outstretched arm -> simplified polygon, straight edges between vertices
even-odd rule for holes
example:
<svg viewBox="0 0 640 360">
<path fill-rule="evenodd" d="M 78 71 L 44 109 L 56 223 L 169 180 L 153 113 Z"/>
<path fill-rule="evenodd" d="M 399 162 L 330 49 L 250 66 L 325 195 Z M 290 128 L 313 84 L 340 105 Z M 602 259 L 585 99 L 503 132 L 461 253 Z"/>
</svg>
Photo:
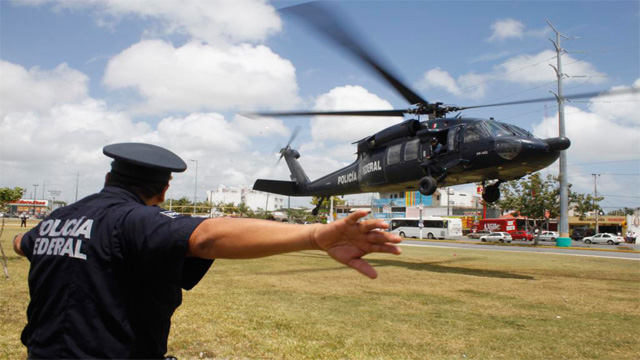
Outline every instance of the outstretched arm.
<svg viewBox="0 0 640 360">
<path fill-rule="evenodd" d="M 189 255 L 208 259 L 223 258 L 234 259 L 263 257 L 290 252 L 306 250 L 324 250 L 335 260 L 352 268 L 371 278 L 375 278 L 378 274 L 362 257 L 373 252 L 397 254 L 402 253 L 396 244 L 402 241 L 399 236 L 379 230 L 389 227 L 383 220 L 375 220 L 358 221 L 369 213 L 365 211 L 358 211 L 345 218 L 329 224 L 298 225 L 253 219 L 244 219 L 222 218 L 206 220 L 198 226 L 189 239 Z"/>
<path fill-rule="evenodd" d="M 13 240 L 13 248 L 15 253 L 21 256 L 25 256 L 25 254 L 21 249 L 21 241 L 24 234 L 22 233 L 20 233 L 15 236 Z"/>
</svg>

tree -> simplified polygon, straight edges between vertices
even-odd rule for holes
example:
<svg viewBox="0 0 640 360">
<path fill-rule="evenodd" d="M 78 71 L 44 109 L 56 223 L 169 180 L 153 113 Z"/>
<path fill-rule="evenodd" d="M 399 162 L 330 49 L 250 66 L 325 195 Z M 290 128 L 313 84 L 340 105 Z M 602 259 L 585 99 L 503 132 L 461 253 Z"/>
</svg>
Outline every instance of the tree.
<svg viewBox="0 0 640 360">
<path fill-rule="evenodd" d="M 331 204 L 331 199 L 330 198 L 324 200 L 318 212 L 318 216 L 322 216 L 322 215 L 326 216 L 329 212 L 330 202 Z M 337 196 L 333 196 L 334 211 L 335 211 L 335 207 L 339 205 L 343 205 L 346 201 L 342 199 L 341 199 Z M 312 205 L 317 206 L 320 200 L 320 197 L 314 196 L 311 201 Z"/>
<path fill-rule="evenodd" d="M 237 207 L 237 211 L 240 216 L 243 217 L 254 217 L 254 214 L 252 210 L 243 202 L 241 202 Z"/>
<path fill-rule="evenodd" d="M 166 199 L 160 206 L 167 209 L 170 207 L 169 204 L 171 204 L 171 208 L 173 210 L 177 212 L 182 212 L 182 213 L 186 212 L 189 207 L 193 208 L 193 204 L 191 200 L 190 201 L 187 197 L 183 197 L 177 200 L 173 199 Z"/>
<path fill-rule="evenodd" d="M 515 216 L 523 216 L 534 220 L 535 227 L 538 220 L 548 221 L 549 218 L 557 218 L 560 214 L 560 200 L 559 193 L 558 178 L 549 174 L 544 180 L 539 173 L 535 173 L 520 180 L 507 182 L 505 186 L 501 189 L 502 194 L 502 198 L 496 202 L 501 209 L 506 210 L 511 210 Z M 594 197 L 588 194 L 579 194 L 571 191 L 571 184 L 569 184 L 569 203 L 573 205 L 573 209 L 582 219 L 586 213 L 594 211 L 600 211 L 599 201 L 603 200 L 603 197 Z"/>
<path fill-rule="evenodd" d="M 502 191 L 502 198 L 495 203 L 503 210 L 511 210 L 514 214 L 534 219 L 542 219 L 546 217 L 547 211 L 551 213 L 559 213 L 555 209 L 557 201 L 557 195 L 551 185 L 552 179 L 549 175 L 545 181 L 539 173 L 535 173 L 521 180 L 507 182 Z"/>
<path fill-rule="evenodd" d="M 573 200 L 573 210 L 578 213 L 581 220 L 584 219 L 585 214 L 589 212 L 598 211 L 598 212 L 602 210 L 598 203 L 604 199 L 604 197 L 594 197 L 589 194 L 577 194 Z"/>
<path fill-rule="evenodd" d="M 15 187 L 12 189 L 8 187 L 3 187 L 5 188 L 0 188 L 0 211 L 8 211 L 7 205 L 12 202 L 19 200 L 26 191 L 25 189 L 19 187 Z"/>
<path fill-rule="evenodd" d="M 293 209 L 289 208 L 284 210 L 287 214 L 287 217 L 290 223 L 297 223 L 312 222 L 316 220 L 314 219 L 309 219 L 310 215 L 311 216 L 308 210 L 300 209 Z"/>
<path fill-rule="evenodd" d="M 635 211 L 635 209 L 626 207 L 623 207 L 625 208 L 613 210 L 608 212 L 608 215 L 616 216 L 620 216 L 633 215 Z"/>
</svg>

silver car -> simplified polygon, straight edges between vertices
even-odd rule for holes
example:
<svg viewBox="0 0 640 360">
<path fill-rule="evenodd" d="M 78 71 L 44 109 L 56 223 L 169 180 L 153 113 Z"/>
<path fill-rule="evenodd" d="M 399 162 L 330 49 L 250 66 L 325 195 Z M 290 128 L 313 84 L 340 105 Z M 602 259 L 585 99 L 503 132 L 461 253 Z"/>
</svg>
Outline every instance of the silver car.
<svg viewBox="0 0 640 360">
<path fill-rule="evenodd" d="M 478 230 L 478 231 L 471 233 L 470 233 L 466 236 L 471 239 L 478 239 L 482 236 L 490 234 L 490 231 L 484 230 Z"/>
<path fill-rule="evenodd" d="M 539 236 L 539 240 L 542 241 L 556 241 L 556 240 L 559 236 L 559 234 L 557 232 L 553 231 L 542 231 L 542 232 Z"/>
<path fill-rule="evenodd" d="M 480 239 L 483 242 L 488 242 L 495 241 L 511 243 L 512 242 L 512 238 L 510 234 L 506 232 L 492 232 L 487 235 L 481 236 Z"/>
<path fill-rule="evenodd" d="M 585 244 L 598 243 L 605 243 L 611 245 L 617 245 L 625 241 L 623 238 L 614 234 L 608 233 L 600 233 L 593 236 L 583 238 L 582 240 Z"/>
</svg>

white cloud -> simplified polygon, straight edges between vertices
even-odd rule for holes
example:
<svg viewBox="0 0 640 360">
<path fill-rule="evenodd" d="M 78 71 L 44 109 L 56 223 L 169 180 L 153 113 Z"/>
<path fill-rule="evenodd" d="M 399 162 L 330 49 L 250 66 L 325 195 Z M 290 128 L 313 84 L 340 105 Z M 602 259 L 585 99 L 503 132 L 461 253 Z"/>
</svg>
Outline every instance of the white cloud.
<svg viewBox="0 0 640 360">
<path fill-rule="evenodd" d="M 461 76 L 456 80 L 447 72 L 439 68 L 434 68 L 425 73 L 418 86 L 421 90 L 438 89 L 443 89 L 454 95 L 470 98 L 480 98 L 484 96 L 486 87 L 483 84 L 486 80 L 488 76 L 474 73 L 468 73 Z"/>
<path fill-rule="evenodd" d="M 516 39 L 521 40 L 525 38 L 541 38 L 547 36 L 551 30 L 550 28 L 546 27 L 538 29 L 526 29 L 526 26 L 521 21 L 511 18 L 507 18 L 505 19 L 498 19 L 491 24 L 492 35 L 486 40 L 489 42 L 500 42 L 512 39 Z"/>
<path fill-rule="evenodd" d="M 596 97 L 591 99 L 590 110 L 583 110 L 571 105 L 565 107 L 565 133 L 572 143 L 567 154 L 573 163 L 592 162 L 595 158 L 599 161 L 607 161 L 637 158 L 640 151 L 640 94 L 632 94 L 603 97 Z M 534 134 L 541 137 L 550 137 L 558 135 L 558 118 L 556 113 L 553 117 L 545 117 L 542 122 L 533 126 Z M 633 87 L 640 88 L 640 81 L 636 81 Z M 629 104 L 623 107 L 616 106 L 622 103 Z"/>
<path fill-rule="evenodd" d="M 422 79 L 417 86 L 422 89 L 441 88 L 447 91 L 452 94 L 456 95 L 460 95 L 462 92 L 455 79 L 447 72 L 438 67 L 425 72 Z"/>
<path fill-rule="evenodd" d="M 47 73 L 46 81 L 42 81 L 41 71 L 27 71 L 15 66 L 8 66 L 2 75 L 14 75 L 11 71 L 21 74 L 25 93 L 53 94 L 53 100 L 28 102 L 23 99 L 3 96 L 3 113 L 0 122 L 0 186 L 20 186 L 24 188 L 47 181 L 47 189 L 61 190 L 65 201 L 74 201 L 76 182 L 79 178 L 79 198 L 100 190 L 111 160 L 102 154 L 102 147 L 108 144 L 123 142 L 147 142 L 168 148 L 186 160 L 193 159 L 198 160 L 198 178 L 201 186 L 214 187 L 218 184 L 239 185 L 249 185 L 257 175 L 271 171 L 276 159 L 272 156 L 255 153 L 248 157 L 246 149 L 252 146 L 252 137 L 287 136 L 288 132 L 281 121 L 273 119 L 260 120 L 261 129 L 254 125 L 252 129 L 239 117 L 231 121 L 217 113 L 194 113 L 184 116 L 170 116 L 160 120 L 156 125 L 142 121 L 136 122 L 128 113 L 110 110 L 104 101 L 82 96 L 74 101 L 67 99 L 63 102 L 55 99 L 55 94 L 61 93 L 60 88 L 67 88 L 77 83 L 67 79 L 85 79 L 86 75 L 67 67 L 62 71 Z M 195 177 L 193 163 L 188 161 L 189 169 L 186 174 L 175 174 L 172 184 L 172 196 L 179 197 L 183 194 L 192 194 Z M 199 189 L 200 197 L 204 196 L 204 189 Z"/>
<path fill-rule="evenodd" d="M 235 129 L 241 133 L 251 137 L 267 137 L 280 135 L 281 136 L 289 136 L 290 132 L 284 125 L 282 120 L 276 119 L 275 118 L 261 117 L 256 119 L 250 118 L 240 115 L 235 115 L 233 122 Z"/>
<path fill-rule="evenodd" d="M 510 18 L 496 20 L 491 26 L 492 31 L 493 30 L 492 34 L 488 40 L 489 42 L 496 41 L 502 41 L 507 39 L 516 38 L 520 39 L 523 38 L 523 33 L 525 27 L 523 23 L 517 20 Z"/>
<path fill-rule="evenodd" d="M 318 116 L 311 119 L 311 134 L 314 142 L 354 142 L 401 121 L 400 117 L 371 117 L 355 116 L 351 117 L 325 116 Z M 347 110 L 389 110 L 393 108 L 389 102 L 369 92 L 365 88 L 358 86 L 344 86 L 334 88 L 330 92 L 320 95 L 316 100 L 313 110 L 318 111 Z"/>
<path fill-rule="evenodd" d="M 160 113 L 171 110 L 194 111 L 239 108 L 245 109 L 249 106 L 268 106 L 274 104 L 284 107 L 291 107 L 298 102 L 295 69 L 290 62 L 273 53 L 270 49 L 264 46 L 253 46 L 246 44 L 228 47 L 223 49 L 195 42 L 191 42 L 177 48 L 167 42 L 159 40 L 146 40 L 135 44 L 111 59 L 108 63 L 103 82 L 113 89 L 130 88 L 136 89 L 144 99 L 144 103 L 139 105 L 137 110 L 146 113 Z"/>
<path fill-rule="evenodd" d="M 28 70 L 21 66 L 7 61 L 0 60 L 0 117 L 11 112 L 22 111 L 45 110 L 56 104 L 60 104 L 78 101 L 84 99 L 88 96 L 88 86 L 89 78 L 84 74 L 76 70 L 71 69 L 65 62 L 50 71 L 34 67 Z"/>
<path fill-rule="evenodd" d="M 603 117 L 611 120 L 626 126 L 640 126 L 640 95 L 637 93 L 630 93 L 628 94 L 622 94 L 611 97 L 600 97 L 595 99 L 591 103 L 589 107 L 592 112 L 599 114 Z M 633 83 L 632 87 L 636 89 L 640 89 L 640 78 Z M 629 87 L 622 86 L 612 87 L 612 91 L 629 89 Z M 640 140 L 636 143 L 640 146 Z"/>
<path fill-rule="evenodd" d="M 472 72 L 461 75 L 456 79 L 448 72 L 438 67 L 425 72 L 417 87 L 424 90 L 438 88 L 443 89 L 452 94 L 457 96 L 475 99 L 484 97 L 492 82 L 505 82 L 518 84 L 526 86 L 539 85 L 554 82 L 556 78 L 556 73 L 549 65 L 557 66 L 556 53 L 550 50 L 546 50 L 537 54 L 531 55 L 520 55 L 509 58 L 502 63 L 494 67 L 493 71 L 485 74 Z M 590 83 L 602 83 L 605 79 L 605 75 L 597 70 L 594 65 L 585 61 L 577 60 L 567 53 L 562 56 L 563 66 L 563 72 L 569 76 L 564 79 L 565 84 L 575 84 L 585 82 L 587 77 Z"/>
<path fill-rule="evenodd" d="M 557 66 L 556 52 L 551 50 L 546 50 L 534 55 L 521 55 L 510 58 L 496 67 L 495 75 L 500 77 L 506 81 L 523 84 L 539 84 L 556 81 L 556 73 L 549 65 Z M 604 81 L 604 74 L 597 71 L 593 65 L 585 61 L 578 60 L 568 54 L 562 54 L 563 73 L 570 76 L 563 81 L 568 84 L 585 82 L 585 77 L 592 77 L 590 83 L 600 83 Z"/>
<path fill-rule="evenodd" d="M 99 25 L 111 26 L 125 18 L 136 18 L 156 21 L 155 27 L 147 28 L 147 33 L 160 32 L 166 34 L 186 34 L 189 38 L 203 41 L 212 44 L 247 41 L 263 41 L 267 36 L 281 30 L 281 21 L 275 9 L 264 0 L 187 0 L 183 1 L 129 0 L 113 0 L 75 1 L 57 0 L 56 5 L 57 10 L 68 9 L 88 8 L 93 10 Z M 32 5 L 39 5 L 43 3 L 35 1 Z"/>
<path fill-rule="evenodd" d="M 109 160 L 102 155 L 101 148 L 106 144 L 123 141 L 131 141 L 149 131 L 150 127 L 144 123 L 133 123 L 128 115 L 107 110 L 106 105 L 102 100 L 86 99 L 77 103 L 54 106 L 47 111 L 14 112 L 0 117 L 0 126 L 3 130 L 0 140 L 0 165 L 2 186 L 18 186 L 25 187 L 46 179 L 50 189 L 63 190 L 67 200 L 73 200 L 74 186 L 77 173 L 82 173 L 84 183 L 93 184 L 87 191 L 96 191 L 100 188 L 104 175 L 108 170 Z"/>
</svg>

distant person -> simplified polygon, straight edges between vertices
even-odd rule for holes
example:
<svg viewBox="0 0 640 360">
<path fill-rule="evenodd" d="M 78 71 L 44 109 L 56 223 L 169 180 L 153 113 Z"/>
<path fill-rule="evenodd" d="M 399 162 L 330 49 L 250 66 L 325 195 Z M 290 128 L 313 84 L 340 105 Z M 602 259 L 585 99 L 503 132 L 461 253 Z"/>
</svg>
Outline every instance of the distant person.
<svg viewBox="0 0 640 360">
<path fill-rule="evenodd" d="M 634 230 L 631 234 L 630 241 L 633 244 L 635 244 L 637 239 L 637 235 Z"/>
<path fill-rule="evenodd" d="M 27 215 L 23 212 L 20 216 L 21 223 L 20 227 L 27 227 Z"/>
<path fill-rule="evenodd" d="M 440 144 L 437 138 L 433 137 L 430 141 L 431 153 L 431 157 L 434 157 L 438 155 L 443 151 L 443 147 L 442 144 Z"/>
<path fill-rule="evenodd" d="M 28 358 L 163 358 L 166 354 L 172 315 L 182 301 L 182 289 L 190 290 L 201 280 L 215 259 L 247 259 L 305 250 L 322 250 L 335 260 L 371 278 L 378 276 L 375 269 L 362 258 L 372 252 L 399 254 L 399 236 L 378 229 L 389 228 L 382 219 L 359 221 L 369 213 L 361 210 L 329 224 L 297 225 L 254 219 L 189 217 L 157 207 L 165 198 L 172 172 L 185 172 L 187 163 L 169 150 L 148 144 L 128 143 L 105 146 L 102 153 L 114 159 L 103 190 L 68 206 L 57 209 L 30 231 L 14 237 L 14 251 L 30 260 L 29 285 L 31 300 L 27 310 L 27 324 L 20 339 L 28 350 Z"/>
</svg>

